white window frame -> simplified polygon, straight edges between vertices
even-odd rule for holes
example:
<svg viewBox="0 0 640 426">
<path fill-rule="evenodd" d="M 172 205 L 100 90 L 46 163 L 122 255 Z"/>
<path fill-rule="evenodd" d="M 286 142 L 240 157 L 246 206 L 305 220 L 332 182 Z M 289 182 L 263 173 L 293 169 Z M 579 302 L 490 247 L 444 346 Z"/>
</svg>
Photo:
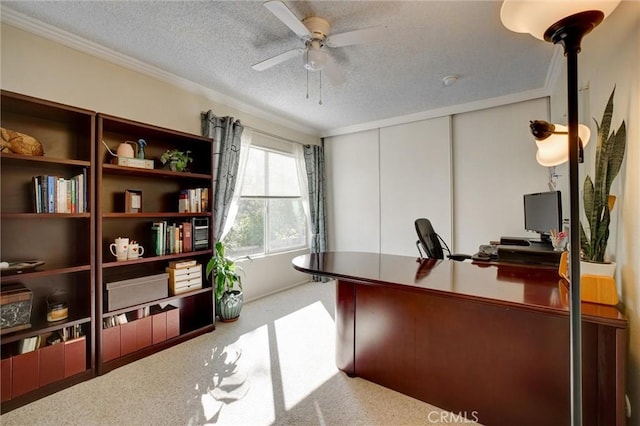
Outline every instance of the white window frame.
<svg viewBox="0 0 640 426">
<path fill-rule="evenodd" d="M 264 222 L 264 252 L 249 256 L 254 257 L 263 257 L 307 249 L 310 244 L 310 233 L 309 220 L 307 212 L 304 197 L 306 193 L 300 190 L 300 195 L 296 196 L 243 195 L 241 188 L 238 200 L 263 200 L 265 213 Z M 271 249 L 269 236 L 270 234 L 270 204 L 267 200 L 286 200 L 284 199 L 299 200 L 303 207 L 305 240 L 302 244 L 281 249 Z M 251 144 L 249 150 L 254 149 L 289 157 L 295 161 L 296 170 L 301 166 L 296 158 L 296 153 L 294 143 L 280 140 L 261 134 L 254 132 Z M 268 193 L 270 183 L 268 177 L 269 155 L 265 155 L 265 165 L 264 163 L 266 192 Z M 301 172 L 297 170 L 298 180 L 301 176 Z M 299 184 L 302 185 L 306 184 L 306 182 Z"/>
</svg>

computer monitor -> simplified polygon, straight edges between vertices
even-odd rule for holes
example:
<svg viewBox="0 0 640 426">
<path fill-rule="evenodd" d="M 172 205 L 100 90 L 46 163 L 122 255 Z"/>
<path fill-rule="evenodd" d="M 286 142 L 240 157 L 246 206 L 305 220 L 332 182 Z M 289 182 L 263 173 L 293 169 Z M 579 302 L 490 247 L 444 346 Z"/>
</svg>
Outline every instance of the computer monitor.
<svg viewBox="0 0 640 426">
<path fill-rule="evenodd" d="M 543 242 L 550 242 L 550 235 L 552 230 L 562 231 L 562 212 L 561 191 L 546 192 L 527 194 L 523 195 L 524 203 L 524 224 L 525 230 L 539 233 Z"/>
</svg>

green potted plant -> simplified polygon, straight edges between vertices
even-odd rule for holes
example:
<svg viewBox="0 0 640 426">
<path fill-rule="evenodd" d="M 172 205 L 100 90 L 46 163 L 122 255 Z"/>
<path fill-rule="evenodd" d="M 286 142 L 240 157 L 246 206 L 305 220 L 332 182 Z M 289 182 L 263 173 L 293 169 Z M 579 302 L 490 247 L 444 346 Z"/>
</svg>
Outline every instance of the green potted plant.
<svg viewBox="0 0 640 426">
<path fill-rule="evenodd" d="M 626 142 L 626 128 L 624 120 L 617 131 L 610 132 L 613 110 L 614 87 L 606 106 L 600 124 L 594 118 L 597 128 L 597 137 L 595 175 L 595 183 L 588 174 L 584 183 L 583 194 L 584 210 L 588 226 L 588 234 L 581 222 L 580 227 L 580 235 L 583 265 L 582 274 L 604 275 L 592 270 L 590 265 L 584 263 L 609 263 L 605 257 L 605 253 L 609 236 L 609 228 L 611 220 L 611 214 L 615 201 L 615 196 L 610 194 L 611 186 L 621 167 L 624 157 Z M 615 272 L 615 264 L 612 264 L 612 268 L 611 277 Z"/>
<path fill-rule="evenodd" d="M 168 150 L 161 155 L 160 159 L 163 165 L 167 168 L 172 171 L 176 171 L 180 172 L 184 171 L 188 171 L 187 167 L 189 162 L 193 162 L 193 159 L 190 155 L 192 151 L 183 151 L 176 149 Z"/>
<path fill-rule="evenodd" d="M 213 255 L 207 264 L 206 269 L 206 276 L 208 277 L 213 273 L 212 281 L 215 288 L 215 308 L 217 314 L 222 322 L 229 322 L 237 320 L 243 305 L 243 298 L 241 276 L 242 268 L 236 265 L 234 261 L 225 256 L 225 248 L 222 242 L 216 242 Z"/>
</svg>

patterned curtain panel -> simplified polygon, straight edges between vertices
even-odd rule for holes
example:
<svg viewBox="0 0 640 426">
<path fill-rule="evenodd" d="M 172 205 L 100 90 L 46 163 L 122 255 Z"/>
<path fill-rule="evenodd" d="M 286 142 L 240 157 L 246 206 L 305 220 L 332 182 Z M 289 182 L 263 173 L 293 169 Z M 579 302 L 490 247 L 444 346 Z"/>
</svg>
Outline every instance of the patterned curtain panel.
<svg viewBox="0 0 640 426">
<path fill-rule="evenodd" d="M 304 156 L 307 173 L 309 202 L 309 210 L 311 221 L 311 230 L 312 234 L 311 243 L 311 253 L 317 253 L 327 251 L 326 221 L 325 183 L 324 162 L 324 152 L 322 146 L 314 145 L 304 145 Z"/>
<path fill-rule="evenodd" d="M 219 241 L 221 237 L 233 197 L 239 165 L 241 144 L 241 136 L 244 129 L 240 122 L 232 117 L 218 117 L 210 110 L 202 114 L 202 136 L 213 138 L 219 151 L 214 154 L 218 156 L 216 178 L 214 184 L 213 215 L 214 241 Z"/>
</svg>

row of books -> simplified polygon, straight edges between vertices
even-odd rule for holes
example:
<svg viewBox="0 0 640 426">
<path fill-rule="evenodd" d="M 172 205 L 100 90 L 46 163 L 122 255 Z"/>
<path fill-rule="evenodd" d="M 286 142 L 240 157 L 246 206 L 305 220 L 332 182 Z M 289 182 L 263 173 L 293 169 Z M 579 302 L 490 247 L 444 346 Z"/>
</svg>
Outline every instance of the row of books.
<svg viewBox="0 0 640 426">
<path fill-rule="evenodd" d="M 176 254 L 180 253 L 193 251 L 192 231 L 193 227 L 192 222 L 186 222 L 169 224 L 166 220 L 161 222 L 154 222 L 152 225 L 152 236 L 156 255 Z"/>
<path fill-rule="evenodd" d="M 128 323 L 128 319 L 125 313 L 121 314 L 108 317 L 103 320 L 103 329 L 105 329 L 115 327 L 119 325 Z"/>
<path fill-rule="evenodd" d="M 129 323 L 149 316 L 153 313 L 156 313 L 160 311 L 172 309 L 176 309 L 176 307 L 169 305 L 165 306 L 165 308 L 161 308 L 160 305 L 154 305 L 152 306 L 147 306 L 139 308 L 130 312 L 107 317 L 103 321 L 103 329 L 106 329 Z"/>
<path fill-rule="evenodd" d="M 32 179 L 33 183 L 33 193 L 34 209 L 36 213 L 84 213 L 88 211 L 87 188 L 87 172 L 85 168 L 82 174 L 77 175 L 69 179 L 57 176 L 47 175 L 34 176 Z"/>
<path fill-rule="evenodd" d="M 209 192 L 208 188 L 194 188 L 190 189 L 186 189 L 179 191 L 178 212 L 183 213 L 198 213 L 207 212 L 209 208 Z"/>
<path fill-rule="evenodd" d="M 47 337 L 44 345 L 48 345 L 48 346 L 60 343 L 81 337 L 83 334 L 81 325 L 75 325 L 73 326 L 65 327 L 53 333 Z M 37 335 L 20 340 L 18 348 L 19 354 L 22 354 L 34 351 L 42 347 L 43 345 L 43 335 Z"/>
</svg>

